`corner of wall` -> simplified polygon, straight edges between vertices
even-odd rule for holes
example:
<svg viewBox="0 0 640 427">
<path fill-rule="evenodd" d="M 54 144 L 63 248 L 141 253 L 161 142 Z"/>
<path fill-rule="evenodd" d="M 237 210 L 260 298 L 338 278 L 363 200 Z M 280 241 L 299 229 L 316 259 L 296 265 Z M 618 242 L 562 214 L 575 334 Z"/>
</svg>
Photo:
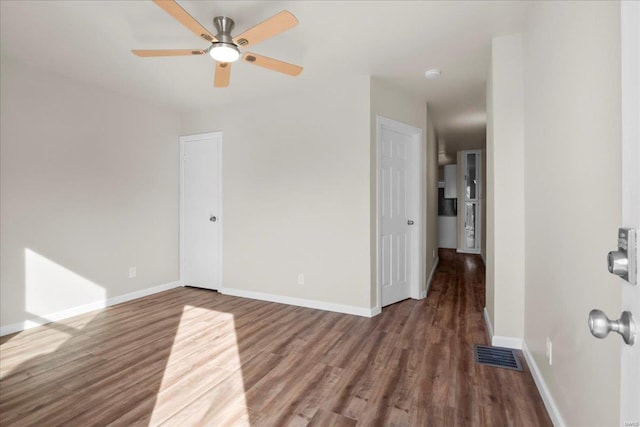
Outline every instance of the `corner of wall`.
<svg viewBox="0 0 640 427">
<path fill-rule="evenodd" d="M 492 39 L 492 50 L 491 73 L 488 86 L 487 165 L 487 262 L 487 305 L 493 308 L 492 318 L 495 335 L 506 337 L 504 341 L 513 345 L 524 337 L 524 265 L 525 261 L 524 184 L 524 103 L 522 34 L 513 34 Z"/>
</svg>

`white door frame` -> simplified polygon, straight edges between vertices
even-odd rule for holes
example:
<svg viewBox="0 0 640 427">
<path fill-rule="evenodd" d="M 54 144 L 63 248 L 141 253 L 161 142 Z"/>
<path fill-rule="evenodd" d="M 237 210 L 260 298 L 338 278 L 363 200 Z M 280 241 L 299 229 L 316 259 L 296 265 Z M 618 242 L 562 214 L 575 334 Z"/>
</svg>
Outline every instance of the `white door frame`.
<svg viewBox="0 0 640 427">
<path fill-rule="evenodd" d="M 621 226 L 640 229 L 640 172 L 638 168 L 640 161 L 640 126 L 638 122 L 640 117 L 640 3 L 633 1 L 621 1 L 621 59 L 622 131 L 622 211 Z M 640 342 L 636 342 L 633 346 L 628 346 L 621 341 L 620 425 L 636 425 L 640 420 Z M 640 324 L 640 284 L 632 285 L 620 279 L 622 309 L 632 312 L 637 328 Z"/>
<path fill-rule="evenodd" d="M 221 131 L 183 136 L 179 137 L 180 147 L 180 202 L 179 249 L 180 255 L 179 265 L 180 271 L 179 275 L 181 285 L 184 286 L 184 243 L 184 173 L 185 143 L 195 141 L 217 138 L 219 142 L 218 145 L 217 157 L 218 161 L 216 166 L 219 198 L 218 204 L 219 213 L 217 216 L 219 230 L 218 247 L 218 279 L 219 287 L 218 291 L 222 294 L 223 286 L 223 229 L 224 217 L 223 213 L 222 158 L 222 151 L 223 135 Z"/>
<path fill-rule="evenodd" d="M 412 146 L 411 178 L 410 200 L 410 211 L 415 223 L 412 229 L 411 258 L 411 272 L 410 293 L 412 299 L 421 299 L 420 282 L 421 273 L 426 267 L 426 259 L 424 255 L 424 246 L 421 241 L 425 227 L 424 220 L 424 213 L 425 195 L 423 179 L 424 175 L 424 150 L 422 144 L 423 134 L 422 129 L 381 116 L 377 115 L 376 120 L 376 265 L 377 287 L 377 303 L 373 313 L 379 313 L 382 307 L 381 256 L 380 246 L 381 234 L 381 207 L 380 203 L 381 197 L 381 179 L 380 172 L 382 146 L 381 133 L 382 127 L 411 136 Z"/>
</svg>

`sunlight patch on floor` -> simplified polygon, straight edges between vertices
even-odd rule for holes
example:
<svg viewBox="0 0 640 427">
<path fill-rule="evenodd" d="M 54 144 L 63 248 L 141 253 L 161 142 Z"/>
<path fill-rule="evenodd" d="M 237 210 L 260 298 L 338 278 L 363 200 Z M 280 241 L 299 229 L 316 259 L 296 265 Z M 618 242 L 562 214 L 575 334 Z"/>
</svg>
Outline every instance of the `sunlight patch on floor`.
<svg viewBox="0 0 640 427">
<path fill-rule="evenodd" d="M 188 305 L 184 307 L 157 395 L 149 425 L 164 423 L 168 425 L 249 425 L 249 416 L 246 404 L 240 357 L 233 314 Z M 220 349 L 212 354 L 211 348 Z"/>
</svg>

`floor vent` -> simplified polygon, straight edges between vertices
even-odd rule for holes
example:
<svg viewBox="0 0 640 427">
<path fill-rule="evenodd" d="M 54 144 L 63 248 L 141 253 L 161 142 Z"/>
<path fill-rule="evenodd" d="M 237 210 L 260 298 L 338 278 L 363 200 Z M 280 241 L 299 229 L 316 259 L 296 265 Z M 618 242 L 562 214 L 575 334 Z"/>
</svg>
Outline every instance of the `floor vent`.
<svg viewBox="0 0 640 427">
<path fill-rule="evenodd" d="M 475 345 L 474 350 L 476 363 L 496 367 L 516 370 L 521 371 L 523 370 L 516 350 L 508 348 L 479 345 Z"/>
</svg>

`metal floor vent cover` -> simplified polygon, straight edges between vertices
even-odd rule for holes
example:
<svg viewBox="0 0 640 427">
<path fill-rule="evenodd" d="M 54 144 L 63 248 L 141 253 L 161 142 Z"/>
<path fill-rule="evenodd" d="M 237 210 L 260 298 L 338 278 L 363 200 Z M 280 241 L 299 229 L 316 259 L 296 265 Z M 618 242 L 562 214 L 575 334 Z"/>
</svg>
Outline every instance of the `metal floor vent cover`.
<svg viewBox="0 0 640 427">
<path fill-rule="evenodd" d="M 490 366 L 515 370 L 522 371 L 523 369 L 517 354 L 517 350 L 507 348 L 482 345 L 475 345 L 474 347 L 475 359 L 477 363 Z"/>
</svg>

